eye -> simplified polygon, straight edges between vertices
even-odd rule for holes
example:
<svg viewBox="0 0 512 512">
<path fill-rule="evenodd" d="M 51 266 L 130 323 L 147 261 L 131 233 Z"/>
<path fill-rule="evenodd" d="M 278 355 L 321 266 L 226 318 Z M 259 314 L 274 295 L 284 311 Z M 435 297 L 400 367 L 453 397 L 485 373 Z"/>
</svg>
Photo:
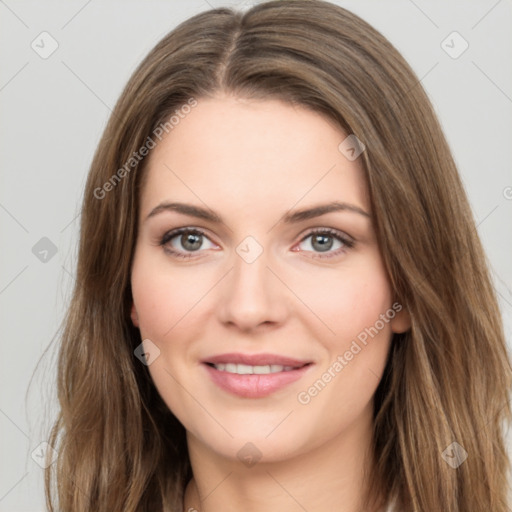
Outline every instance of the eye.
<svg viewBox="0 0 512 512">
<path fill-rule="evenodd" d="M 302 239 L 300 243 L 305 244 L 306 248 L 302 250 L 315 253 L 314 258 L 326 258 L 336 256 L 347 251 L 354 246 L 354 241 L 346 235 L 336 230 L 328 228 L 321 228 L 311 232 Z M 309 240 L 306 244 L 305 242 Z"/>
<path fill-rule="evenodd" d="M 165 233 L 160 242 L 166 252 L 175 257 L 186 259 L 195 257 L 194 253 L 199 253 L 203 249 L 209 249 L 218 247 L 212 243 L 204 232 L 196 228 L 186 227 L 173 230 Z M 349 237 L 343 233 L 330 228 L 322 228 L 312 231 L 304 237 L 303 237 L 299 245 L 303 244 L 307 247 L 298 249 L 308 252 L 313 252 L 315 258 L 326 258 L 336 256 L 347 251 L 354 246 L 354 241 Z M 203 247 L 206 241 L 210 246 Z"/>
<path fill-rule="evenodd" d="M 205 249 L 216 247 L 207 237 L 205 233 L 196 228 L 180 228 L 166 233 L 162 238 L 159 245 L 163 246 L 165 251 L 177 257 L 187 259 L 195 256 L 192 253 L 201 251 L 199 250 L 206 248 L 202 246 L 206 240 L 211 245 Z"/>
</svg>

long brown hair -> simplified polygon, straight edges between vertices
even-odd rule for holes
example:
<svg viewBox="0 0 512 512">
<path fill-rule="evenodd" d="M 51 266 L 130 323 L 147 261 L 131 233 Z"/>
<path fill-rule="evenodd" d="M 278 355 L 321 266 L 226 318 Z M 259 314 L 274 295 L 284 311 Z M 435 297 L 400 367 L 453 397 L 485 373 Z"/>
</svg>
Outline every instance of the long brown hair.
<svg viewBox="0 0 512 512">
<path fill-rule="evenodd" d="M 126 164 L 156 130 L 184 105 L 223 91 L 245 98 L 278 99 L 323 113 L 347 134 L 355 134 L 365 145 L 362 160 L 370 193 L 373 220 L 383 258 L 396 296 L 408 309 L 412 324 L 410 331 L 394 337 L 385 373 L 375 395 L 374 460 L 368 478 L 373 492 L 366 504 L 396 498 L 400 509 L 415 512 L 506 512 L 508 459 L 501 427 L 512 418 L 509 403 L 511 372 L 498 306 L 468 202 L 448 147 L 430 103 L 415 74 L 394 47 L 382 35 L 354 14 L 327 2 L 283 0 L 261 4 L 244 13 L 223 8 L 201 13 L 181 24 L 157 44 L 132 75 L 114 110 L 92 161 L 83 201 L 76 285 L 62 334 L 58 371 L 59 414 L 48 442 L 58 450 L 57 463 L 47 469 L 45 481 L 48 509 L 77 512 L 182 510 L 183 488 L 192 475 L 183 427 L 163 403 L 146 368 L 133 354 L 142 339 L 130 320 L 130 272 L 136 237 L 141 180 L 147 159 Z M 456 456 L 461 464 L 448 464 Z"/>
</svg>

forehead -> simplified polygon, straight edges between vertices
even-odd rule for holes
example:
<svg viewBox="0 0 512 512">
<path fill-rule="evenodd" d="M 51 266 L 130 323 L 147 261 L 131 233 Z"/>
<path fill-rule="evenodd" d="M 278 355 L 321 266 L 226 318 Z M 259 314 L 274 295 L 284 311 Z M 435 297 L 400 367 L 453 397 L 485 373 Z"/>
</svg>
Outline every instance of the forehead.
<svg viewBox="0 0 512 512">
<path fill-rule="evenodd" d="M 141 201 L 141 214 L 147 212 L 160 201 L 176 200 L 196 203 L 201 202 L 216 210 L 262 214 L 262 206 L 268 213 L 276 207 L 280 212 L 296 205 L 301 206 L 321 201 L 347 201 L 369 210 L 364 175 L 359 160 L 349 161 L 337 148 L 347 135 L 329 119 L 313 111 L 276 100 L 248 100 L 227 96 L 221 97 L 200 100 L 162 139 L 150 153 Z"/>
</svg>

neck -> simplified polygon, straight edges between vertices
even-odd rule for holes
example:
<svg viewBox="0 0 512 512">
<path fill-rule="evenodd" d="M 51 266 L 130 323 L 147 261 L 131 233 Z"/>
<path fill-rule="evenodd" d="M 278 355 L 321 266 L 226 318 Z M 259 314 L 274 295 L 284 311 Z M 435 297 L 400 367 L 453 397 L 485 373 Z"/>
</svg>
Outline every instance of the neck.
<svg viewBox="0 0 512 512">
<path fill-rule="evenodd" d="M 238 460 L 221 456 L 192 435 L 186 434 L 192 468 L 194 477 L 187 486 L 184 499 L 184 511 L 189 512 L 232 512 L 236 511 L 253 512 L 264 510 L 268 512 L 284 512 L 301 510 L 336 510 L 340 512 L 361 512 L 363 499 L 368 490 L 365 477 L 372 462 L 371 448 L 372 424 L 370 415 L 364 429 L 360 422 L 333 438 L 308 451 L 303 450 L 300 454 L 285 460 L 258 463 L 248 468 Z"/>
</svg>

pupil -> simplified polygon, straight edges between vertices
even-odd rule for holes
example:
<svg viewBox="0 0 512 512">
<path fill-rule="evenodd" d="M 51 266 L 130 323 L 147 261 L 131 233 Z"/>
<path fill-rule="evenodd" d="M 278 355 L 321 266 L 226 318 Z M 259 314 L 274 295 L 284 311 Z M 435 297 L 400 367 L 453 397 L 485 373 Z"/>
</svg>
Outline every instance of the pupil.
<svg viewBox="0 0 512 512">
<path fill-rule="evenodd" d="M 332 237 L 324 235 L 318 234 L 320 235 L 314 235 L 312 244 L 315 249 L 318 249 L 323 252 L 327 251 L 331 248 L 333 243 L 332 238 Z M 320 244 L 317 248 L 316 243 L 316 242 L 320 242 Z"/>
<path fill-rule="evenodd" d="M 193 234 L 186 234 L 182 235 L 182 243 L 185 248 L 192 251 L 199 249 L 201 245 L 201 236 L 203 235 Z"/>
</svg>

